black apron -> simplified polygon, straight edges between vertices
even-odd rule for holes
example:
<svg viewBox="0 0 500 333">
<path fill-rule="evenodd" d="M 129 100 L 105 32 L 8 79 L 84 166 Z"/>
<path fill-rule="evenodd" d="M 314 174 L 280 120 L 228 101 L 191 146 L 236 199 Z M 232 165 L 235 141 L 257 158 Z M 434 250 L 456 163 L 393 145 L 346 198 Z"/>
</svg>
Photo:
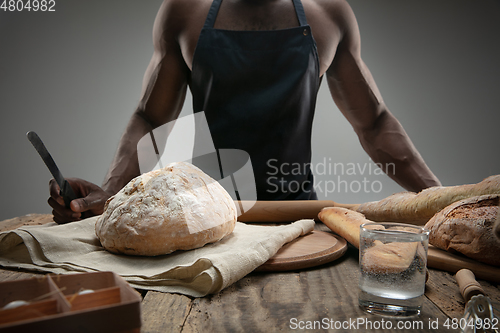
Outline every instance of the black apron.
<svg viewBox="0 0 500 333">
<path fill-rule="evenodd" d="M 258 200 L 300 200 L 317 199 L 310 166 L 311 158 L 311 132 L 317 94 L 320 82 L 317 49 L 300 0 L 293 0 L 300 26 L 288 29 L 265 31 L 232 31 L 213 28 L 220 5 L 221 0 L 214 0 L 199 38 L 194 54 L 190 86 L 193 97 L 193 112 L 204 111 L 213 141 L 216 149 L 239 149 L 247 152 L 250 157 L 254 174 Z"/>
</svg>

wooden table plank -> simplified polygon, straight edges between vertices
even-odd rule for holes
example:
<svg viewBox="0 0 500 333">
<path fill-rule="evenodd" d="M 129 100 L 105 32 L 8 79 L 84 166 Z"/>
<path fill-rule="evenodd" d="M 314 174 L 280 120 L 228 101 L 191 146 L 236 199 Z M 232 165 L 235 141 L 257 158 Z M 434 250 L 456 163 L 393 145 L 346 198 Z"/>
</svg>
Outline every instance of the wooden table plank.
<svg viewBox="0 0 500 333">
<path fill-rule="evenodd" d="M 0 224 L 0 232 L 11 230 L 18 228 L 24 225 L 40 225 L 48 223 L 53 221 L 53 216 L 50 214 L 29 214 L 23 216 L 10 219 L 1 221 Z"/>
<path fill-rule="evenodd" d="M 183 332 L 202 332 L 206 331 L 227 332 L 288 331 L 308 331 L 308 328 L 324 331 L 333 330 L 342 326 L 367 332 L 378 325 L 382 325 L 381 317 L 367 314 L 358 307 L 357 295 L 358 291 L 358 266 L 356 249 L 351 248 L 349 253 L 343 260 L 320 267 L 299 272 L 251 274 L 216 295 L 194 300 L 192 309 L 186 321 Z M 397 325 L 411 325 L 411 332 L 429 332 L 429 323 L 434 322 L 440 323 L 433 332 L 454 332 L 459 330 L 448 329 L 442 326 L 448 317 L 431 301 L 425 298 L 422 316 L 416 318 L 400 320 L 384 319 L 386 329 L 377 329 L 376 332 L 393 332 Z"/>
<path fill-rule="evenodd" d="M 145 333 L 164 332 L 181 332 L 185 323 L 186 318 L 191 310 L 192 299 L 186 296 L 173 294 L 169 294 L 152 291 L 148 291 L 144 299 L 141 306 L 142 323 L 141 332 Z"/>
<path fill-rule="evenodd" d="M 181 295 L 149 291 L 143 293 L 144 297 L 142 304 L 142 332 L 241 332 L 310 331 L 306 327 L 316 325 L 317 331 L 344 331 L 381 332 L 394 332 L 398 324 L 415 325 L 405 330 L 396 330 L 404 332 L 456 332 L 443 326 L 447 318 L 460 318 L 463 313 L 464 304 L 453 275 L 449 273 L 431 269 L 426 288 L 423 311 L 420 317 L 401 320 L 390 320 L 363 312 L 357 305 L 358 281 L 358 250 L 350 246 L 345 256 L 331 263 L 319 267 L 293 272 L 252 273 L 217 294 L 201 298 L 193 298 Z M 31 214 L 25 216 L 0 222 L 0 231 L 10 230 L 23 225 L 39 225 L 53 221 L 51 215 L 41 214 Z M 18 280 L 42 274 L 11 269 L 0 269 L 0 281 Z M 478 280 L 492 299 L 495 305 L 500 308 L 500 290 L 498 285 Z M 319 222 L 315 229 L 326 231 L 330 230 Z M 368 325 L 381 325 L 385 320 L 385 326 L 371 330 Z M 337 330 L 335 325 L 348 326 Z M 438 323 L 437 329 L 429 325 Z"/>
<path fill-rule="evenodd" d="M 425 295 L 448 316 L 452 318 L 459 318 L 463 316 L 465 304 L 463 298 L 460 293 L 458 285 L 453 274 L 447 272 L 431 269 L 429 270 L 430 276 L 426 284 L 426 288 Z M 478 279 L 485 292 L 491 299 L 494 306 L 498 309 L 500 309 L 500 289 L 498 284 L 494 284 L 483 280 Z"/>
<path fill-rule="evenodd" d="M 464 309 L 464 301 L 460 293 L 458 285 L 455 280 L 454 276 L 446 272 L 434 270 L 429 270 L 430 275 L 426 285 L 425 295 L 448 316 L 452 318 L 459 318 L 463 315 Z"/>
<path fill-rule="evenodd" d="M 194 300 L 192 309 L 184 327 L 184 332 L 263 332 L 268 331 L 272 328 L 283 329 L 283 318 L 288 313 L 305 313 L 312 311 L 311 304 L 305 301 L 299 283 L 299 273 L 273 273 L 247 276 L 218 294 Z"/>
<path fill-rule="evenodd" d="M 0 269 L 0 282 L 7 281 L 19 280 L 28 279 L 36 276 L 40 276 L 40 274 L 38 273 L 27 272 L 15 270 L 5 269 L 1 268 L 3 269 Z"/>
</svg>

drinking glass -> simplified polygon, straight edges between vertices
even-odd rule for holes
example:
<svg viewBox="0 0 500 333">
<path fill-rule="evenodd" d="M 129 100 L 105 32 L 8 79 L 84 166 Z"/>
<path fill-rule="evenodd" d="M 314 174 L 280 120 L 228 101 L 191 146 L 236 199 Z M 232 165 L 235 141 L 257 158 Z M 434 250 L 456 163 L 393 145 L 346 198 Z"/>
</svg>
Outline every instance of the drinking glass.
<svg viewBox="0 0 500 333">
<path fill-rule="evenodd" d="M 388 316 L 400 316 L 404 317 L 419 315 L 421 311 L 424 295 L 426 276 L 427 255 L 429 231 L 420 226 L 398 223 L 387 223 L 366 223 L 360 226 L 360 242 L 359 261 L 360 273 L 358 302 L 361 308 L 370 313 Z"/>
</svg>

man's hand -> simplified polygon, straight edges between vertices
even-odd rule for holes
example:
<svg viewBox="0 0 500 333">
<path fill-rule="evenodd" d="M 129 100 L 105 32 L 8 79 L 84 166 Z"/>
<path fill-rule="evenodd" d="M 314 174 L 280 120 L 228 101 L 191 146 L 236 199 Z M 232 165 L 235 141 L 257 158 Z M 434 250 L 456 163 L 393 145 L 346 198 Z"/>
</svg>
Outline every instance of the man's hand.
<svg viewBox="0 0 500 333">
<path fill-rule="evenodd" d="M 98 186 L 82 179 L 74 178 L 68 178 L 67 180 L 78 198 L 70 202 L 70 209 L 66 208 L 64 204 L 64 201 L 60 194 L 60 190 L 59 186 L 55 180 L 51 179 L 49 184 L 50 196 L 48 203 L 53 209 L 54 221 L 59 224 L 76 221 L 93 216 L 102 214 L 105 203 L 111 196 L 111 195 Z"/>
</svg>

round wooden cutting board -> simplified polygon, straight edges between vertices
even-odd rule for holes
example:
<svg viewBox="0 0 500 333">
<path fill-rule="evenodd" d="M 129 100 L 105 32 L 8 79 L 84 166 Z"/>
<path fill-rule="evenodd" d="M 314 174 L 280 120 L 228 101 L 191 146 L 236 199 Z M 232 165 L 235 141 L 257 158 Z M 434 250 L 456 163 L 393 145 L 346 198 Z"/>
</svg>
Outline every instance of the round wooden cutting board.
<svg viewBox="0 0 500 333">
<path fill-rule="evenodd" d="M 298 270 L 321 265 L 335 260 L 343 256 L 347 249 L 347 242 L 341 237 L 329 232 L 319 231 L 315 230 L 308 234 L 297 238 L 286 244 L 272 257 L 265 263 L 255 270 L 259 272 L 280 271 Z"/>
</svg>

